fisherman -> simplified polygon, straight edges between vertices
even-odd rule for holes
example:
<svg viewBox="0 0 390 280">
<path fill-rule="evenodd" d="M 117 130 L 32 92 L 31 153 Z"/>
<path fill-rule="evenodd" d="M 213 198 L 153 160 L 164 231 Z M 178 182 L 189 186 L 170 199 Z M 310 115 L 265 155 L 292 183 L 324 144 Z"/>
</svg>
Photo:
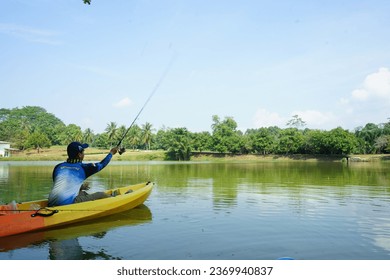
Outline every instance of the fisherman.
<svg viewBox="0 0 390 280">
<path fill-rule="evenodd" d="M 68 145 L 67 150 L 68 157 L 67 161 L 59 164 L 55 166 L 52 174 L 53 180 L 53 187 L 51 193 L 49 194 L 48 205 L 50 207 L 70 204 L 99 199 L 109 197 L 105 192 L 98 192 L 89 194 L 85 191 L 89 189 L 88 183 L 83 183 L 85 179 L 98 172 L 108 165 L 113 156 L 118 152 L 118 147 L 112 148 L 106 157 L 101 162 L 95 163 L 82 163 L 84 156 L 84 150 L 90 146 L 79 142 L 73 142 Z"/>
</svg>

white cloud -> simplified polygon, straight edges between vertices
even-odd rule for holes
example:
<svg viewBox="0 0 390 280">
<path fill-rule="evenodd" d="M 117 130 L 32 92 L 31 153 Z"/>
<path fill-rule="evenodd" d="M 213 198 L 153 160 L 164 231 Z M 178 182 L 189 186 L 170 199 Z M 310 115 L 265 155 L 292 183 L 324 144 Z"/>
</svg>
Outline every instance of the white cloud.
<svg viewBox="0 0 390 280">
<path fill-rule="evenodd" d="M 351 100 L 347 98 L 341 97 L 343 98 L 340 98 L 337 104 L 338 105 L 342 108 L 342 110 L 348 114 L 352 114 L 354 111 L 354 109 L 351 103 Z"/>
<path fill-rule="evenodd" d="M 278 113 L 270 112 L 263 108 L 261 108 L 256 111 L 254 118 L 254 123 L 255 127 L 264 127 L 277 126 L 281 127 L 285 126 L 286 122 L 286 118 L 281 117 Z"/>
<path fill-rule="evenodd" d="M 355 89 L 352 93 L 352 98 L 358 101 L 365 101 L 369 99 L 376 99 L 388 101 L 390 102 L 390 72 L 388 68 L 382 67 L 377 72 L 367 75 L 365 79 L 361 88 Z"/>
<path fill-rule="evenodd" d="M 352 93 L 352 98 L 359 101 L 366 101 L 369 97 L 369 92 L 367 90 L 363 89 L 355 89 Z"/>
<path fill-rule="evenodd" d="M 12 24 L 0 23 L 0 33 L 7 34 L 14 37 L 23 39 L 30 42 L 40 43 L 44 44 L 53 45 L 59 45 L 63 43 L 55 39 L 57 35 L 56 33 L 48 30 L 33 28 L 28 26 L 18 25 Z"/>
<path fill-rule="evenodd" d="M 353 124 L 355 127 L 363 125 L 369 122 L 376 123 L 382 123 L 388 119 L 390 108 L 390 72 L 389 68 L 381 67 L 376 72 L 368 74 L 364 79 L 360 87 L 357 88 L 352 91 L 349 98 L 341 98 L 338 102 L 339 108 L 342 109 L 341 113 L 345 113 L 344 118 L 348 121 L 350 128 Z"/>
<path fill-rule="evenodd" d="M 390 72 L 388 68 L 381 67 L 378 71 L 378 72 L 368 75 L 366 79 L 364 84 L 366 89 L 370 92 L 372 92 L 372 94 L 382 98 L 389 99 L 390 101 Z"/>
<path fill-rule="evenodd" d="M 292 119 L 292 116 L 296 115 L 303 120 L 306 124 L 306 128 L 317 129 L 315 128 L 326 129 L 333 128 L 338 126 L 338 121 L 336 116 L 331 112 L 322 112 L 314 110 L 298 111 L 292 111 L 290 115 L 282 116 L 275 112 L 270 112 L 263 108 L 261 108 L 256 111 L 254 118 L 254 123 L 255 127 L 262 127 L 277 126 L 281 128 L 286 126 L 287 122 Z"/>
<path fill-rule="evenodd" d="M 343 97 L 339 99 L 339 104 L 344 105 L 348 105 L 350 103 L 349 99 L 345 98 L 343 98 Z"/>
<path fill-rule="evenodd" d="M 331 128 L 335 127 L 335 124 L 337 127 L 337 119 L 335 115 L 331 112 L 322 112 L 314 110 L 307 110 L 305 111 L 295 111 L 291 114 L 293 115 L 297 115 L 305 122 L 307 127 L 310 128 L 322 128 L 326 127 Z"/>
<path fill-rule="evenodd" d="M 132 101 L 127 97 L 125 98 L 124 98 L 118 102 L 113 105 L 114 107 L 119 108 L 128 107 L 132 105 Z"/>
</svg>

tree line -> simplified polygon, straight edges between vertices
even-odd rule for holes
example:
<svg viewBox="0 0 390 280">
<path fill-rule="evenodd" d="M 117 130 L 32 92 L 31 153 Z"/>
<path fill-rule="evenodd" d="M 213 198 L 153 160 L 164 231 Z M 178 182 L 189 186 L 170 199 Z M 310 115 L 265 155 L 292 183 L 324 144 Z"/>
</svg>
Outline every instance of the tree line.
<svg viewBox="0 0 390 280">
<path fill-rule="evenodd" d="M 248 129 L 244 132 L 238 130 L 236 121 L 231 117 L 226 117 L 222 119 L 215 114 L 212 118 L 211 132 L 191 132 L 186 127 L 176 128 L 161 128 L 156 131 L 151 123 L 147 122 L 140 126 L 135 124 L 130 130 L 122 142 L 122 146 L 128 149 L 157 150 L 165 150 L 168 159 L 177 160 L 189 160 L 194 152 L 209 152 L 235 154 L 289 155 L 294 154 L 329 155 L 390 153 L 390 121 L 380 124 L 367 123 L 351 132 L 340 127 L 329 130 L 322 130 L 305 128 L 306 124 L 298 115 L 293 116 L 283 129 L 276 126 Z M 20 108 L 8 109 L 0 108 L 0 140 L 11 142 L 13 147 L 21 150 L 32 149 L 39 149 L 56 145 L 66 145 L 73 141 L 88 142 L 92 147 L 109 148 L 117 144 L 128 128 L 123 125 L 119 126 L 114 122 L 108 123 L 104 132 L 95 134 L 90 128 L 83 130 L 78 125 L 74 124 L 65 125 L 61 120 L 41 107 L 35 106 L 27 106 Z"/>
</svg>

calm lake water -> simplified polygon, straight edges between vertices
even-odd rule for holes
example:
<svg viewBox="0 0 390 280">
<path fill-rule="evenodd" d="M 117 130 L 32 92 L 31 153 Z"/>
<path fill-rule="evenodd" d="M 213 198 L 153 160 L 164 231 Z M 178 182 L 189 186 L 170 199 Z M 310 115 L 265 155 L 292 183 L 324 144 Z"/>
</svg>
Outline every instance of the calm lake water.
<svg viewBox="0 0 390 280">
<path fill-rule="evenodd" d="M 154 190 L 143 206 L 117 215 L 67 228 L 0 239 L 0 259 L 30 260 L 63 259 L 122 259 L 126 260 L 171 259 L 191 260 L 263 259 L 273 260 L 286 256 L 301 260 L 390 259 L 390 162 L 364 163 L 351 163 L 348 167 L 345 163 L 323 162 L 233 162 L 224 163 L 192 162 L 186 163 L 168 162 L 112 162 L 104 170 L 88 179 L 94 191 L 152 180 L 156 183 Z M 0 201 L 7 203 L 46 198 L 51 188 L 51 171 L 56 162 L 0 162 Z"/>
</svg>

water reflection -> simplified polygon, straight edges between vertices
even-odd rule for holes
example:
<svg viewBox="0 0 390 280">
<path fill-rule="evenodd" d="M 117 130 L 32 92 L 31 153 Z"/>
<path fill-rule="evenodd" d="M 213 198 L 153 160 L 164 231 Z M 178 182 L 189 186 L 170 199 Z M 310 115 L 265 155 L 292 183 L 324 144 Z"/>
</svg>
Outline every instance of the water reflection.
<svg viewBox="0 0 390 280">
<path fill-rule="evenodd" d="M 84 253 L 83 249 L 81 247 L 77 238 L 73 238 L 75 239 L 64 240 L 56 241 L 58 240 L 49 241 L 49 259 L 52 260 L 80 260 L 84 259 L 83 255 Z"/>
<path fill-rule="evenodd" d="M 69 226 L 65 228 L 51 230 L 24 234 L 2 238 L 0 238 L 0 252 L 6 252 L 27 247 L 31 249 L 36 248 L 48 247 L 48 259 L 61 260 L 106 259 L 121 259 L 117 256 L 113 256 L 109 254 L 102 249 L 95 251 L 88 250 L 80 245 L 79 238 L 84 237 L 98 239 L 106 239 L 107 233 L 123 227 L 129 227 L 141 225 L 152 221 L 152 214 L 149 208 L 144 204 L 133 209 L 117 214 L 102 218 L 98 220 Z"/>
<path fill-rule="evenodd" d="M 111 230 L 104 229 L 88 233 L 85 238 L 80 235 L 67 236 L 65 229 L 57 236 L 47 236 L 19 247 L 32 259 L 42 259 L 42 255 L 37 255 L 37 250 L 44 250 L 43 258 L 66 258 L 61 253 L 61 247 L 77 246 L 71 242 L 58 245 L 52 242 L 76 239 L 83 252 L 75 250 L 71 255 L 91 259 L 119 258 L 124 259 L 275 259 L 286 255 L 299 259 L 390 259 L 390 183 L 389 178 L 390 162 L 378 163 L 352 163 L 348 166 L 338 162 L 286 162 L 172 163 L 120 162 L 112 165 L 92 179 L 92 185 L 101 188 L 109 188 L 146 181 L 155 181 L 156 185 L 146 204 L 153 210 L 153 221 L 145 226 L 135 227 L 128 231 L 118 228 Z M 41 173 L 38 166 L 20 168 L 10 165 L 7 190 L 0 190 L 0 197 L 36 199 L 48 193 L 51 181 L 52 166 L 46 166 L 46 171 Z M 4 257 L 17 259 L 22 254 L 20 249 L 10 249 Z M 27 176 L 23 180 L 17 176 Z"/>
<path fill-rule="evenodd" d="M 4 163 L 0 162 L 0 170 L 3 170 L 3 181 L 0 180 L 0 201 L 7 203 L 14 201 L 18 202 L 35 200 L 47 198 L 47 196 L 52 186 L 51 172 L 53 167 L 45 165 L 37 165 L 37 162 L 32 163 L 26 162 L 10 162 Z"/>
<path fill-rule="evenodd" d="M 9 174 L 9 166 L 6 164 L 2 164 L 0 161 L 0 194 L 6 192 L 8 182 Z M 9 201 L 4 199 L 6 199 L 6 198 L 2 196 L 0 196 L 0 204 L 6 204 L 6 201 Z"/>
<path fill-rule="evenodd" d="M 361 217 L 358 222 L 358 229 L 360 234 L 366 239 L 371 241 L 374 246 L 381 248 L 389 252 L 388 254 L 390 258 L 390 220 L 389 199 L 374 199 L 375 203 L 371 203 L 369 207 L 370 212 L 374 214 L 367 215 L 366 211 L 369 210 L 366 208 L 361 208 L 356 209 L 357 214 Z"/>
<path fill-rule="evenodd" d="M 119 260 L 120 258 L 113 256 L 102 249 L 96 252 L 85 249 L 81 246 L 78 238 L 72 238 L 74 239 L 56 240 L 48 240 L 49 248 L 49 259 L 52 260 L 115 260 Z M 93 235 L 94 238 L 103 239 L 107 232 L 104 232 Z"/>
<path fill-rule="evenodd" d="M 1 164 L 0 162 L 0 187 L 1 187 L 6 183 L 8 182 L 9 172 L 9 168 L 8 164 Z"/>
</svg>

